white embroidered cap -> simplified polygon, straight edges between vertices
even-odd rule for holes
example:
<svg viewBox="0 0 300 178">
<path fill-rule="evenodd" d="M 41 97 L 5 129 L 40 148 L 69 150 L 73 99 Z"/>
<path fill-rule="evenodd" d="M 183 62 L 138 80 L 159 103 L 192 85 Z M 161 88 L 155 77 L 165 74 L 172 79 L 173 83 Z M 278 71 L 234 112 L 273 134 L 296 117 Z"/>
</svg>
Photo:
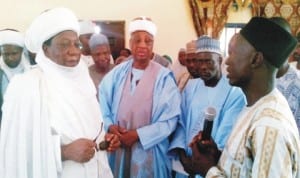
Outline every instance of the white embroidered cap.
<svg viewBox="0 0 300 178">
<path fill-rule="evenodd" d="M 150 18 L 143 16 L 132 19 L 134 20 L 130 22 L 129 27 L 129 33 L 132 34 L 133 32 L 140 31 L 145 31 L 149 33 L 153 36 L 155 36 L 157 31 L 157 27 L 156 26 L 152 21 Z"/>
<path fill-rule="evenodd" d="M 24 38 L 23 34 L 20 33 L 20 32 L 8 29 L 4 29 L 6 30 L 1 30 L 0 33 L 0 45 L 4 45 L 6 44 L 19 46 L 23 48 L 24 46 Z"/>
<path fill-rule="evenodd" d="M 196 51 L 197 53 L 202 52 L 211 52 L 216 53 L 221 55 L 222 53 L 221 54 L 220 44 L 219 40 L 214 39 L 206 35 L 202 35 L 204 36 L 200 36 L 197 40 L 197 49 Z"/>
</svg>

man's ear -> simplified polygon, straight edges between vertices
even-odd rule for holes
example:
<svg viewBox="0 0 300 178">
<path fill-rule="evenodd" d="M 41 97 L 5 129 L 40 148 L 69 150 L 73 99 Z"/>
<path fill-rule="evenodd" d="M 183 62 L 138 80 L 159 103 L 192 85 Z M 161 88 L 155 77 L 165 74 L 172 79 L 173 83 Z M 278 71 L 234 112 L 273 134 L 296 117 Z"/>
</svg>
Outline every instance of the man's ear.
<svg viewBox="0 0 300 178">
<path fill-rule="evenodd" d="M 251 61 L 251 67 L 255 68 L 260 66 L 262 65 L 264 61 L 264 57 L 262 53 L 260 52 L 255 52 L 255 53 L 252 58 Z"/>
<path fill-rule="evenodd" d="M 44 44 L 43 44 L 42 48 L 44 52 L 44 53 L 47 57 L 48 51 L 49 46 L 48 46 Z"/>
<path fill-rule="evenodd" d="M 222 65 L 223 59 L 223 57 L 221 56 L 219 56 L 219 64 Z"/>
<path fill-rule="evenodd" d="M 133 42 L 131 37 L 130 36 L 129 43 L 129 48 L 132 49 L 132 44 Z"/>
</svg>

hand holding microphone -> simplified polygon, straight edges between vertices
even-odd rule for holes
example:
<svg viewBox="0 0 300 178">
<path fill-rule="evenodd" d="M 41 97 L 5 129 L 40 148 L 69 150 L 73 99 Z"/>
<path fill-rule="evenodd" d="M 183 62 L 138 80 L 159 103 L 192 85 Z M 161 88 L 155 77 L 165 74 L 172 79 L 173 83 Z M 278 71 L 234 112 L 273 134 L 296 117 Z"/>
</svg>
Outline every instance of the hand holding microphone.
<svg viewBox="0 0 300 178">
<path fill-rule="evenodd" d="M 213 126 L 213 121 L 216 115 L 216 111 L 214 107 L 207 107 L 204 114 L 204 124 L 202 134 L 201 140 L 199 140 L 198 139 L 197 144 L 199 151 L 206 152 L 206 148 L 205 145 L 202 144 L 202 141 L 209 141 L 211 138 L 211 134 Z"/>
<path fill-rule="evenodd" d="M 211 138 L 211 134 L 213 126 L 213 121 L 216 116 L 216 109 L 212 107 L 207 107 L 205 111 L 204 112 L 204 124 L 203 129 L 199 134 L 195 136 L 193 141 L 190 145 L 190 146 L 192 150 L 192 156 L 193 168 L 194 172 L 203 176 L 205 175 L 210 167 L 214 166 L 218 163 L 221 153 L 221 151 L 219 151 L 217 146 L 213 139 Z"/>
</svg>

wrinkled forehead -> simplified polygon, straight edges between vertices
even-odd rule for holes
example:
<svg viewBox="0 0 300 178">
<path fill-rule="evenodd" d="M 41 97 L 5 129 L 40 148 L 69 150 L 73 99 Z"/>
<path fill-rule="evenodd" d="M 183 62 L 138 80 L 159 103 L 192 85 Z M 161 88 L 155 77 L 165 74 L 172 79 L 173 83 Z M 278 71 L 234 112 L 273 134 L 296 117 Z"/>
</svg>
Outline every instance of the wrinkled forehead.
<svg viewBox="0 0 300 178">
<path fill-rule="evenodd" d="M 190 59 L 193 58 L 194 58 L 198 55 L 195 53 L 187 53 L 186 56 L 186 58 Z"/>
<path fill-rule="evenodd" d="M 198 52 L 197 54 L 196 52 L 197 59 L 218 59 L 222 56 L 220 54 L 212 52 Z"/>
<path fill-rule="evenodd" d="M 134 31 L 136 32 L 131 33 L 131 37 L 132 39 L 142 37 L 153 39 L 154 39 L 153 35 L 152 35 L 146 31 L 142 30 L 137 30 L 139 31 Z"/>
</svg>

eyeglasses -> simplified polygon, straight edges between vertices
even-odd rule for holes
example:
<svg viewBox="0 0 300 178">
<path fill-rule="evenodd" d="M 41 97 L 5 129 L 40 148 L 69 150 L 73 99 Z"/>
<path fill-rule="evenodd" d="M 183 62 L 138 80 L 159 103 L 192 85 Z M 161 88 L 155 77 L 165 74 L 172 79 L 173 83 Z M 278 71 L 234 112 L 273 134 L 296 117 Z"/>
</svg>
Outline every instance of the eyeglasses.
<svg viewBox="0 0 300 178">
<path fill-rule="evenodd" d="M 82 49 L 82 43 L 81 45 L 80 41 L 77 41 L 73 42 L 69 40 L 65 40 L 65 41 L 58 43 L 57 44 L 58 47 L 62 50 L 66 50 L 70 48 L 72 46 L 73 46 L 78 49 Z"/>
</svg>

